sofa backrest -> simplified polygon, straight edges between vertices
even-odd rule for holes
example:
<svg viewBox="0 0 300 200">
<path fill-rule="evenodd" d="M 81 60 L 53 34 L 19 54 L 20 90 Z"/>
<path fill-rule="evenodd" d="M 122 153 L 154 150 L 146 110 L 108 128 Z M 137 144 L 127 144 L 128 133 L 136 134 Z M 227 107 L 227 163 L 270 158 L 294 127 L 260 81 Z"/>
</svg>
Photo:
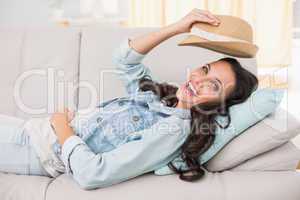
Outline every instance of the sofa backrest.
<svg viewBox="0 0 300 200">
<path fill-rule="evenodd" d="M 79 90 L 79 109 L 85 109 L 92 108 L 100 101 L 108 100 L 112 98 L 126 95 L 124 87 L 117 77 L 117 74 L 112 63 L 112 52 L 119 46 L 120 42 L 129 38 L 157 30 L 152 28 L 128 28 L 91 26 L 83 29 L 82 32 L 81 49 L 80 64 L 80 80 L 81 86 Z M 184 35 L 179 35 L 161 44 L 147 55 L 144 62 L 151 70 L 156 79 L 169 82 L 175 84 L 181 83 L 186 80 L 186 77 L 188 70 L 198 66 L 224 57 L 224 55 L 207 50 L 195 47 L 181 47 L 177 46 L 177 43 L 186 36 Z M 239 59 L 245 68 L 256 74 L 256 59 Z"/>
<path fill-rule="evenodd" d="M 41 28 L 18 28 L 0 27 L 0 65 L 1 69 L 0 88 L 0 96 L 1 100 L 0 109 L 0 113 L 25 118 L 31 117 L 44 116 L 64 106 L 68 103 L 70 108 L 77 104 L 77 95 L 76 90 L 72 95 L 68 95 L 69 91 L 66 90 L 72 82 L 77 82 L 78 78 L 80 33 L 79 29 L 70 29 L 49 27 Z M 75 99 L 73 103 L 66 99 Z"/>
</svg>

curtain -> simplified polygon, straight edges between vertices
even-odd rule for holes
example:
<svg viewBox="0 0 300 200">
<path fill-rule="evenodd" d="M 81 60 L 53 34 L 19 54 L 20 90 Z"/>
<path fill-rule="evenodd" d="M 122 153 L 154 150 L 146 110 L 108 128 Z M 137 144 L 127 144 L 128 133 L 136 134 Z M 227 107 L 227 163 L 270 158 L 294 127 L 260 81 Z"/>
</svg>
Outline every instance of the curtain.
<svg viewBox="0 0 300 200">
<path fill-rule="evenodd" d="M 252 25 L 254 32 L 254 40 L 260 49 L 257 55 L 258 67 L 286 67 L 291 64 L 292 32 L 293 0 L 183 0 L 130 0 L 130 8 L 128 26 L 163 26 L 174 22 L 182 17 L 194 8 L 206 9 L 215 14 L 231 15 L 240 17 L 246 20 Z"/>
<path fill-rule="evenodd" d="M 130 8 L 128 24 L 130 26 L 149 26 L 151 27 L 162 26 L 166 25 L 165 16 L 165 1 L 163 0 L 130 0 Z"/>
</svg>

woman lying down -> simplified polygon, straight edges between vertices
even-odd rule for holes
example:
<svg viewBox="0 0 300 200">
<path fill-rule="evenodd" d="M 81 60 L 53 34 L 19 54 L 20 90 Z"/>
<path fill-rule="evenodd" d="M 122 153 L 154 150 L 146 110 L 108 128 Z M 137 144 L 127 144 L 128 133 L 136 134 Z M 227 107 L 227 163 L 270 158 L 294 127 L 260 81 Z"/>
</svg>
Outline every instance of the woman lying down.
<svg viewBox="0 0 300 200">
<path fill-rule="evenodd" d="M 63 112 L 58 112 L 47 118 L 35 118 L 22 123 L 23 120 L 2 115 L 0 123 L 0 171 L 4 172 L 28 175 L 37 175 L 55 177 L 63 173 L 68 173 L 83 189 L 93 189 L 109 186 L 155 170 L 167 164 L 184 181 L 197 181 L 205 174 L 198 159 L 212 144 L 215 137 L 214 133 L 217 125 L 215 118 L 219 115 L 228 116 L 228 110 L 230 106 L 244 102 L 257 87 L 257 78 L 242 67 L 238 61 L 232 58 L 224 58 L 203 66 L 199 66 L 189 73 L 186 81 L 178 88 L 170 84 L 155 82 L 152 78 L 150 70 L 141 63 L 142 60 L 147 53 L 164 41 L 178 34 L 189 32 L 192 25 L 196 22 L 208 23 L 216 27 L 220 22 L 218 18 L 208 12 L 195 9 L 178 22 L 162 28 L 158 31 L 123 42 L 114 55 L 114 60 L 117 68 L 123 72 L 120 76 L 124 81 L 129 97 L 117 98 L 100 104 L 89 116 L 84 124 L 67 109 Z M 184 170 L 176 168 L 171 161 L 180 155 L 189 169 Z"/>
</svg>

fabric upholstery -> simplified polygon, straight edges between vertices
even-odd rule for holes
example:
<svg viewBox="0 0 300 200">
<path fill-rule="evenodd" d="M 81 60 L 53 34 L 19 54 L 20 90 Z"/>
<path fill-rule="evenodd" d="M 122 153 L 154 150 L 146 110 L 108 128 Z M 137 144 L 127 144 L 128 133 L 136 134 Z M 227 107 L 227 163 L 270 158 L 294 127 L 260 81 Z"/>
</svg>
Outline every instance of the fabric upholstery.
<svg viewBox="0 0 300 200">
<path fill-rule="evenodd" d="M 300 159 L 300 151 L 292 142 L 288 142 L 278 147 L 273 150 L 266 152 L 244 162 L 230 170 L 232 171 L 286 171 L 290 170 L 293 171 L 296 169 Z"/>
<path fill-rule="evenodd" d="M 79 59 L 78 58 L 79 52 L 80 34 L 78 29 L 69 29 L 49 27 L 41 28 L 4 28 L 0 29 L 0 51 L 1 55 L 0 64 L 1 68 L 5 70 L 0 80 L 1 90 L 1 101 L 0 110 L 1 114 L 5 114 L 12 115 L 24 118 L 32 117 L 45 116 L 59 108 L 66 106 L 76 109 L 77 101 L 77 93 L 72 91 L 71 84 L 76 85 L 78 78 Z"/>
<path fill-rule="evenodd" d="M 99 189 L 91 191 L 85 191 L 78 189 L 77 184 L 73 182 L 70 178 L 65 175 L 61 176 L 49 186 L 46 199 L 53 200 L 73 199 L 80 200 L 92 200 L 105 199 L 116 200 L 123 199 L 138 200 L 143 199 L 147 200 L 160 199 L 173 199 L 180 200 L 184 199 L 195 200 L 203 199 L 212 200 L 219 200 L 223 199 L 234 200 L 264 200 L 268 199 L 277 200 L 287 199 L 292 200 L 299 200 L 300 194 L 299 186 L 300 182 L 300 173 L 294 172 L 235 172 L 228 171 L 221 173 L 207 173 L 204 179 L 193 183 L 181 181 L 177 175 L 161 176 L 155 176 L 151 174 L 144 175 L 111 187 Z"/>
<path fill-rule="evenodd" d="M 2 72 L 1 71 L 0 85 L 1 91 L 0 96 L 1 100 L 0 109 L 1 114 L 14 115 L 15 111 L 15 108 L 13 95 L 14 81 L 17 77 L 19 71 L 21 54 L 21 50 L 24 33 L 23 29 L 19 29 L 15 28 L 13 29 L 1 27 L 0 30 L 0 56 L 1 54 L 0 61 L 0 65 Z"/>
<path fill-rule="evenodd" d="M 281 109 L 278 109 L 274 114 L 245 131 L 246 132 L 233 140 L 227 145 L 214 157 L 205 165 L 209 171 L 221 171 L 232 168 L 240 164 L 245 161 L 254 157 L 260 154 L 271 150 L 287 142 L 300 133 L 300 125 L 299 121 L 295 119 L 292 115 Z"/>
<path fill-rule="evenodd" d="M 14 82 L 21 72 L 30 69 L 43 69 L 50 67 L 57 69 L 64 69 L 66 74 L 64 78 L 56 75 L 57 81 L 72 80 L 80 79 L 83 83 L 80 92 L 79 104 L 84 108 L 90 99 L 89 86 L 94 86 L 96 92 L 92 94 L 96 96 L 97 100 L 104 100 L 121 95 L 125 92 L 120 83 L 111 71 L 114 67 L 111 62 L 111 56 L 113 49 L 117 47 L 120 41 L 130 35 L 136 35 L 150 31 L 150 29 L 120 29 L 116 27 L 88 27 L 83 29 L 81 33 L 77 30 L 71 29 L 57 29 L 13 30 L 0 28 L 0 54 L 0 69 L 6 68 L 5 74 L 1 74 L 0 84 L 1 96 L 0 113 L 20 116 L 25 118 L 32 116 L 22 112 L 15 104 L 13 97 Z M 160 177 L 148 174 L 108 188 L 91 191 L 81 190 L 72 179 L 66 175 L 59 176 L 56 180 L 44 177 L 32 177 L 0 173 L 0 200 L 15 200 L 19 199 L 26 200 L 45 199 L 50 200 L 71 199 L 75 200 L 86 199 L 92 200 L 101 198 L 106 199 L 180 199 L 199 199 L 199 193 L 205 199 L 228 199 L 233 200 L 248 199 L 263 200 L 267 199 L 278 200 L 284 199 L 295 200 L 300 199 L 299 187 L 300 183 L 300 173 L 295 171 L 275 172 L 234 172 L 228 171 L 221 173 L 208 173 L 203 180 L 193 183 L 184 182 L 179 180 L 177 175 Z M 175 42 L 181 39 L 177 37 L 166 42 L 155 50 L 146 58 L 145 62 L 159 79 L 177 83 L 184 80 L 186 67 L 194 67 L 220 58 L 223 56 L 209 51 L 191 47 L 177 47 Z M 45 77 L 36 76 L 25 81 L 23 93 L 25 102 L 37 108 L 45 104 Z M 256 72 L 255 59 L 249 60 L 240 60 L 247 67 Z M 106 73 L 104 84 L 100 84 L 100 72 Z M 103 87 L 101 94 L 98 90 Z M 77 71 L 80 66 L 80 75 Z"/>
<path fill-rule="evenodd" d="M 42 200 L 46 199 L 47 190 L 48 186 L 48 185 L 54 180 L 47 177 L 35 176 L 25 176 L 21 175 L 9 174 L 0 173 L 0 196 L 1 200 Z"/>
</svg>

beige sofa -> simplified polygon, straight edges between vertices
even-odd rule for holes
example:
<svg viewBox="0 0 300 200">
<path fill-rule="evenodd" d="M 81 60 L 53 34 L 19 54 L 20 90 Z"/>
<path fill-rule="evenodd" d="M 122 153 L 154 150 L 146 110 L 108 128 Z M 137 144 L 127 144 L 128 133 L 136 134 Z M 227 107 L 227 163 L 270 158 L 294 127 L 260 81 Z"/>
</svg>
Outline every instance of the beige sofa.
<svg viewBox="0 0 300 200">
<path fill-rule="evenodd" d="M 7 27 L 0 28 L 0 62 L 1 72 L 0 85 L 1 97 L 0 113 L 25 118 L 48 115 L 57 108 L 65 106 L 82 110 L 94 107 L 98 101 L 103 101 L 116 96 L 125 95 L 125 91 L 116 77 L 111 60 L 112 50 L 117 47 L 121 40 L 125 39 L 129 36 L 133 36 L 150 31 L 150 29 L 122 29 L 118 27 L 100 26 L 99 27 L 71 28 L 43 27 L 26 29 Z M 0 200 L 9 199 L 33 200 L 42 199 L 53 200 L 72 199 L 77 200 L 116 199 L 187 199 L 191 200 L 195 199 L 219 200 L 223 199 L 234 200 L 264 200 L 268 199 L 277 200 L 300 200 L 300 173 L 295 170 L 283 171 L 245 171 L 232 170 L 219 173 L 207 173 L 204 179 L 195 183 L 181 182 L 176 175 L 164 176 L 156 176 L 150 173 L 114 186 L 91 191 L 81 190 L 73 180 L 66 175 L 62 175 L 55 179 L 44 177 L 33 177 L 0 173 Z M 185 77 L 184 71 L 189 67 L 212 61 L 224 56 L 201 48 L 177 47 L 176 43 L 182 36 L 178 36 L 168 41 L 157 48 L 146 58 L 145 62 L 151 69 L 158 79 L 176 83 L 183 81 Z M 256 73 L 256 63 L 254 59 L 242 59 L 241 61 L 251 72 Z M 23 72 L 34 71 L 33 75 L 26 77 Z M 14 93 L 15 86 L 21 88 L 21 93 Z M 73 86 L 80 82 L 79 91 Z M 51 81 L 54 76 L 53 85 Z"/>
</svg>

